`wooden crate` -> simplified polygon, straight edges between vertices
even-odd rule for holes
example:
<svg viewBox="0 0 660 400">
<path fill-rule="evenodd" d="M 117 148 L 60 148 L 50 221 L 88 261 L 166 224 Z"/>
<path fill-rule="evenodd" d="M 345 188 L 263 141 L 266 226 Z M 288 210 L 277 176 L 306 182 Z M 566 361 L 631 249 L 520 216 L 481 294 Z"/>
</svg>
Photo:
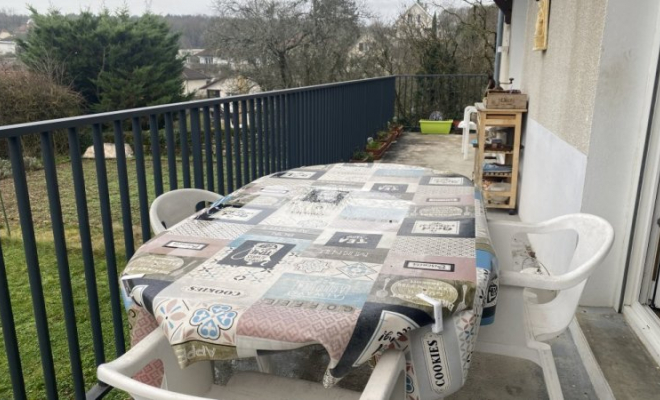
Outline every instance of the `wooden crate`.
<svg viewBox="0 0 660 400">
<path fill-rule="evenodd" d="M 526 109 L 527 103 L 527 94 L 503 92 L 489 91 L 486 98 L 484 100 L 485 107 L 489 109 Z"/>
</svg>

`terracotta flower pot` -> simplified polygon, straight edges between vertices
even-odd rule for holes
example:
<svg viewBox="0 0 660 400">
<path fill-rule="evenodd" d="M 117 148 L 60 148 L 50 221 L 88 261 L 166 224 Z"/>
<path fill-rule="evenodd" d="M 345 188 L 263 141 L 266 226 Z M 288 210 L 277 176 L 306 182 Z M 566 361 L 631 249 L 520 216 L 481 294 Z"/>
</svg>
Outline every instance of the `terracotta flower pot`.
<svg viewBox="0 0 660 400">
<path fill-rule="evenodd" d="M 367 148 L 366 149 L 365 151 L 371 154 L 374 160 L 379 160 L 390 145 L 386 142 L 377 142 L 375 143 L 379 143 L 379 147 L 375 149 L 371 149 Z"/>
<path fill-rule="evenodd" d="M 369 162 L 369 157 L 368 155 L 361 159 L 351 159 L 350 158 L 349 163 L 356 163 Z"/>
</svg>

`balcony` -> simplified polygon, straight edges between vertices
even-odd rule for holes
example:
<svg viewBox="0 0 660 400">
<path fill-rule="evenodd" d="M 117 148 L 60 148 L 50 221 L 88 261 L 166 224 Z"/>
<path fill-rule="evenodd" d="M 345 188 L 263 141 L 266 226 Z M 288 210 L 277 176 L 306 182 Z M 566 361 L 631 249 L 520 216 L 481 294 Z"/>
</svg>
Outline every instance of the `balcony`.
<svg viewBox="0 0 660 400">
<path fill-rule="evenodd" d="M 102 396 L 110 389 L 96 382 L 95 366 L 126 352 L 127 327 L 118 288 L 118 274 L 137 247 L 151 237 L 148 216 L 149 202 L 167 190 L 190 186 L 227 194 L 256 178 L 276 171 L 306 165 L 348 161 L 355 148 L 360 148 L 395 116 L 410 125 L 439 107 L 459 117 L 463 105 L 479 100 L 487 77 L 466 75 L 460 76 L 395 76 L 218 99 L 211 99 L 11 126 L 0 127 L 0 157 L 9 158 L 7 178 L 0 182 L 3 216 L 0 261 L 0 313 L 6 356 L 0 357 L 0 398 L 78 398 Z M 104 143 L 114 143 L 116 159 L 104 159 Z M 83 160 L 80 152 L 91 144 L 97 157 Z M 134 147 L 134 158 L 125 154 L 125 142 Z"/>
<path fill-rule="evenodd" d="M 118 286 L 118 275 L 138 246 L 151 238 L 148 214 L 150 201 L 165 191 L 186 187 L 202 188 L 226 194 L 261 176 L 299 166 L 347 161 L 355 150 L 395 117 L 413 130 L 418 120 L 439 109 L 449 118 L 461 118 L 463 107 L 480 100 L 487 77 L 474 75 L 443 76 L 394 76 L 226 98 L 212 99 L 27 124 L 0 127 L 2 157 L 9 157 L 12 176 L 0 181 L 3 215 L 0 231 L 0 315 L 6 355 L 0 356 L 0 398 L 99 398 L 106 395 L 123 397 L 95 379 L 96 366 L 123 354 L 127 348 L 127 329 Z M 399 141 L 383 160 L 452 170 L 471 176 L 472 160 L 462 161 L 459 136 L 424 136 L 409 134 Z M 543 381 L 535 367 L 498 358 L 477 359 L 475 378 L 489 375 L 486 371 L 496 369 L 503 398 L 528 398 L 529 393 L 543 393 Z M 567 357 L 575 347 L 574 338 L 566 336 L 557 340 L 566 368 L 563 384 L 575 392 L 596 393 L 579 358 Z M 585 331 L 617 318 L 585 308 L 580 319 Z M 476 383 L 453 398 L 474 398 L 484 395 L 477 390 L 494 384 L 493 379 Z M 104 143 L 113 143 L 117 159 L 104 159 Z M 97 157 L 83 160 L 80 150 L 91 144 Z M 627 332 L 625 323 L 619 318 L 611 332 Z M 126 156 L 124 143 L 132 146 L 135 157 Z M 29 157 L 36 157 L 40 166 L 34 171 Z M 349 386 L 363 384 L 358 375 Z M 601 365 L 613 356 L 605 354 Z"/>
</svg>

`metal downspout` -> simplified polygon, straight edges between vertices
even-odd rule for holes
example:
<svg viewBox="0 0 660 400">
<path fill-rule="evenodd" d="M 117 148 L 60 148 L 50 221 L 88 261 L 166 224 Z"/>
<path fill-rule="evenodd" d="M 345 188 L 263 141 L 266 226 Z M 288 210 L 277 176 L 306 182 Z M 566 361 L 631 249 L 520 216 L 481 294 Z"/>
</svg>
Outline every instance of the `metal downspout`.
<svg viewBox="0 0 660 400">
<path fill-rule="evenodd" d="M 493 78 L 498 86 L 499 84 L 500 69 L 501 59 L 501 51 L 503 31 L 504 19 L 504 13 L 499 9 L 498 16 L 496 35 L 496 48 L 494 66 L 494 71 Z"/>
</svg>

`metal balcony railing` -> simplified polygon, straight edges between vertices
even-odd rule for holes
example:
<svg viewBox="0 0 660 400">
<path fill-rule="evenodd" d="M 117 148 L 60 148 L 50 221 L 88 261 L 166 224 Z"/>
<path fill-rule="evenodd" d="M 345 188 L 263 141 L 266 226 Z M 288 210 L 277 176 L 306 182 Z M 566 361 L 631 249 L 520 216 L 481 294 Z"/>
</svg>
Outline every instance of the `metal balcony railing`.
<svg viewBox="0 0 660 400">
<path fill-rule="evenodd" d="M 468 105 L 472 105 L 483 98 L 488 79 L 486 75 L 465 74 L 459 75 L 453 75 L 399 75 L 397 80 L 396 113 L 397 120 L 409 129 L 414 130 L 419 129 L 419 119 L 428 119 L 432 112 L 439 111 L 445 119 L 462 120 L 464 108 Z"/>
<path fill-rule="evenodd" d="M 420 114 L 455 101 L 458 110 L 479 100 L 486 77 L 462 75 L 458 76 L 393 76 L 223 98 L 217 98 L 54 120 L 0 127 L 0 157 L 5 153 L 10 159 L 14 193 L 1 193 L 13 197 L 20 225 L 20 244 L 24 258 L 20 265 L 12 265 L 14 258 L 2 253 L 8 239 L 5 233 L 0 248 L 0 319 L 6 356 L 0 354 L 0 398 L 100 398 L 110 389 L 95 380 L 96 365 L 125 353 L 126 331 L 117 275 L 140 243 L 151 238 L 148 214 L 150 201 L 165 191 L 185 187 L 195 187 L 226 194 L 261 176 L 281 170 L 307 165 L 331 163 L 348 160 L 355 149 L 364 147 L 367 138 L 386 126 L 395 115 L 413 124 Z M 25 154 L 39 155 L 43 166 L 44 194 L 31 192 L 33 174 L 26 171 Z M 10 288 L 22 287 L 7 278 L 19 268 L 25 269 L 30 291 Z M 44 381 L 26 390 L 26 364 L 37 365 L 41 373 L 30 372 Z M 48 240 L 55 254 L 53 265 L 44 265 L 40 242 Z M 95 159 L 87 161 L 81 158 L 81 144 L 86 141 L 94 146 Z M 50 221 L 34 221 L 33 210 L 47 204 Z M 15 313 L 18 303 L 27 302 L 30 297 L 34 317 Z M 107 161 L 104 156 L 104 142 L 114 143 L 116 159 Z M 24 350 L 27 341 L 37 340 L 39 356 Z M 127 159 L 124 145 L 128 141 L 134 146 L 135 159 Z M 44 286 L 44 277 L 58 275 L 57 286 Z M 63 207 L 75 208 L 74 221 L 63 217 Z M 19 340 L 23 329 L 34 329 L 35 336 Z M 64 328 L 51 316 L 62 314 Z M 81 264 L 80 277 L 70 266 Z M 63 185 L 71 185 L 66 188 L 70 196 L 62 197 Z M 56 147 L 65 148 L 66 154 L 56 153 Z"/>
</svg>

